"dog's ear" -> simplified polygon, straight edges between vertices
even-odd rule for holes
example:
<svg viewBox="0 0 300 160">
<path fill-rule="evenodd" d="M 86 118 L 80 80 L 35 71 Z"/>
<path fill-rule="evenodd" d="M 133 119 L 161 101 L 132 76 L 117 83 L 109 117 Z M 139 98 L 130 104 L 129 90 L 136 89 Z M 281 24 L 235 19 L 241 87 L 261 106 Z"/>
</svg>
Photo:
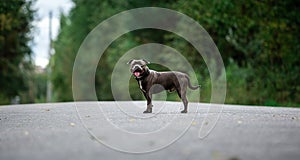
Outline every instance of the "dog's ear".
<svg viewBox="0 0 300 160">
<path fill-rule="evenodd" d="M 129 61 L 128 60 L 127 64 L 131 64 L 133 60 L 133 59 Z"/>
<path fill-rule="evenodd" d="M 144 59 L 142 59 L 146 64 L 150 64 L 150 62 Z"/>
</svg>

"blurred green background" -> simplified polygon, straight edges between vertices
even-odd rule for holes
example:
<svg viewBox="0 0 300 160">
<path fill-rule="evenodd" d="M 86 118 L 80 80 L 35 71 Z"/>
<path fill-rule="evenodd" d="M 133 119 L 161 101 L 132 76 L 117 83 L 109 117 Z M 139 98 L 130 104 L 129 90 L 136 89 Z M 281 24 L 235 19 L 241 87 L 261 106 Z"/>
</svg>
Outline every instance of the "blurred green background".
<svg viewBox="0 0 300 160">
<path fill-rule="evenodd" d="M 93 28 L 104 20 L 120 12 L 130 9 L 141 7 L 162 7 L 178 11 L 191 17 L 204 27 L 213 39 L 220 52 L 226 67 L 227 85 L 227 92 L 226 103 L 235 104 L 300 107 L 300 55 L 299 51 L 300 47 L 300 17 L 300 2 L 293 0 L 251 0 L 247 1 L 233 0 L 197 0 L 193 1 L 179 0 L 160 0 L 156 1 L 136 0 L 121 1 L 117 0 L 73 0 L 74 6 L 68 14 L 61 14 L 59 33 L 53 44 L 55 51 L 47 68 L 52 70 L 51 75 L 47 77 L 47 72 L 36 67 L 32 60 L 32 52 L 29 44 L 33 38 L 31 33 L 35 12 L 32 6 L 35 1 L 25 0 L 0 1 L 0 104 L 8 104 L 17 102 L 24 103 L 35 103 L 46 102 L 46 90 L 47 78 L 51 79 L 53 87 L 52 102 L 72 101 L 72 72 L 74 60 L 82 41 Z M 153 29 L 144 29 L 127 33 L 112 43 L 103 55 L 98 65 L 95 83 L 99 100 L 113 100 L 110 85 L 110 78 L 114 65 L 123 54 L 134 47 L 148 43 L 159 43 L 167 45 L 177 50 L 185 56 L 196 72 L 198 80 L 202 86 L 201 93 L 201 102 L 210 102 L 210 79 L 208 71 L 204 62 L 195 49 L 188 42 L 172 33 Z M 143 99 L 134 79 L 130 79 L 130 92 L 133 99 Z M 173 94 L 168 97 L 169 100 L 178 100 L 177 95 Z M 163 70 L 162 66 L 155 65 L 149 66 L 158 70 Z M 105 70 L 101 69 L 105 66 Z"/>
</svg>

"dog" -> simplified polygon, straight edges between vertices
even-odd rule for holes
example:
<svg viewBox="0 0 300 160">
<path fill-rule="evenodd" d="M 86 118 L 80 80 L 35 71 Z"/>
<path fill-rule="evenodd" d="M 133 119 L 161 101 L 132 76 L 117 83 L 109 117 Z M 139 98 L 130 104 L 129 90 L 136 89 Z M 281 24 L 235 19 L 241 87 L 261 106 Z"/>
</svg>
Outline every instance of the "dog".
<svg viewBox="0 0 300 160">
<path fill-rule="evenodd" d="M 188 105 L 188 101 L 186 95 L 187 87 L 188 87 L 193 90 L 199 89 L 200 85 L 194 86 L 191 85 L 189 77 L 187 74 L 180 72 L 171 71 L 163 72 L 159 72 L 152 70 L 148 68 L 147 64 L 151 63 L 144 59 L 141 59 L 137 60 L 133 59 L 126 63 L 130 65 L 130 71 L 137 81 L 140 89 L 142 92 L 147 101 L 147 109 L 142 113 L 152 113 L 152 94 L 158 93 L 164 90 L 168 90 L 170 92 L 176 91 L 181 99 L 184 105 L 184 110 L 181 111 L 181 113 L 187 113 Z"/>
</svg>

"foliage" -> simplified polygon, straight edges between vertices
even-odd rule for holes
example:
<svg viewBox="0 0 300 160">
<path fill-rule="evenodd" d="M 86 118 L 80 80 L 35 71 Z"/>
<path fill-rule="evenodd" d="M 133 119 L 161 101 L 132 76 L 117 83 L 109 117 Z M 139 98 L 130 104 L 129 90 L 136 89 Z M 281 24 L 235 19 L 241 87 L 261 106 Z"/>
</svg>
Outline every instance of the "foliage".
<svg viewBox="0 0 300 160">
<path fill-rule="evenodd" d="M 73 0 L 75 6 L 68 15 L 61 15 L 61 27 L 59 35 L 55 43 L 56 54 L 54 56 L 53 75 L 52 75 L 57 101 L 72 101 L 72 70 L 75 57 L 79 46 L 90 31 L 102 21 L 119 12 L 134 8 L 149 6 L 164 7 L 179 11 L 191 17 L 204 27 L 211 36 L 218 47 L 226 66 L 227 78 L 227 103 L 267 105 L 279 105 L 296 106 L 300 104 L 300 64 L 300 56 L 298 52 L 300 48 L 299 38 L 300 12 L 298 8 L 300 2 L 291 0 L 280 1 L 270 0 L 259 1 L 253 0 L 249 1 L 215 0 L 200 0 L 194 1 L 178 0 L 172 1 L 168 0 L 154 1 L 143 0 L 139 1 L 131 0 L 127 1 L 109 0 L 91 0 L 87 1 L 81 0 Z M 150 42 L 165 44 L 177 50 L 185 56 L 192 65 L 197 73 L 198 80 L 202 86 L 201 93 L 201 100 L 209 103 L 211 82 L 206 65 L 195 49 L 190 44 L 180 37 L 168 32 L 151 29 L 144 29 L 125 34 L 109 46 L 99 62 L 95 82 L 99 100 L 113 100 L 110 85 L 110 78 L 114 65 L 123 54 L 133 47 Z M 135 99 L 142 98 L 135 81 L 131 79 L 130 84 L 131 96 Z M 169 98 L 175 100 L 175 96 Z"/>
<path fill-rule="evenodd" d="M 227 75 L 228 79 L 228 94 L 227 103 L 252 104 L 257 104 L 268 105 L 268 102 L 273 101 L 272 105 L 277 104 L 291 105 L 291 101 L 295 104 L 299 104 L 299 82 L 300 78 L 298 75 L 300 66 L 299 65 L 300 55 L 298 54 L 299 46 L 299 19 L 297 15 L 299 15 L 298 2 L 290 0 L 284 1 L 266 0 L 268 1 L 233 1 L 229 0 L 213 1 L 204 0 L 191 3 L 184 1 L 180 1 L 174 5 L 176 9 L 192 17 L 205 27 L 213 38 L 219 49 L 226 64 Z"/>
<path fill-rule="evenodd" d="M 29 94 L 29 76 L 32 69 L 31 56 L 31 50 L 28 44 L 32 38 L 30 34 L 32 27 L 31 23 L 34 18 L 34 12 L 32 9 L 32 1 L 22 0 L 16 0 L 6 1 L 0 1 L 0 104 L 6 104 L 10 103 L 11 99 L 17 96 L 21 96 L 21 102 L 26 103 L 34 101 Z"/>
<path fill-rule="evenodd" d="M 33 94 L 35 104 L 36 103 L 41 103 L 46 102 L 46 98 L 47 84 L 47 72 L 43 71 L 41 72 L 36 72 L 32 74 L 32 84 L 33 86 L 31 87 Z"/>
</svg>

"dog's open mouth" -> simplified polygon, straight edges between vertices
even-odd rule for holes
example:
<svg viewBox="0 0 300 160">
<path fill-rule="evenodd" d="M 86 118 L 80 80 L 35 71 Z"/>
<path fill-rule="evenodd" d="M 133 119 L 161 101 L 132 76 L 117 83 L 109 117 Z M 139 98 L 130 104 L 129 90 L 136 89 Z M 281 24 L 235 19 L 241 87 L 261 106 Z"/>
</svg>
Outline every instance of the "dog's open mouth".
<svg viewBox="0 0 300 160">
<path fill-rule="evenodd" d="M 135 77 L 139 77 L 143 72 L 144 71 L 134 71 L 133 74 Z"/>
</svg>

